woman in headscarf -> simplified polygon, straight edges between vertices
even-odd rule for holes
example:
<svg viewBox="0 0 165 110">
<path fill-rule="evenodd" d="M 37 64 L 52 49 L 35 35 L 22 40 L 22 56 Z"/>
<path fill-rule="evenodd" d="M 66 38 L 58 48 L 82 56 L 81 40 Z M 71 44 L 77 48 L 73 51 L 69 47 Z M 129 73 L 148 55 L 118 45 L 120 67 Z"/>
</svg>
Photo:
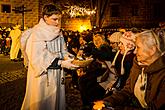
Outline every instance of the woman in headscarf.
<svg viewBox="0 0 165 110">
<path fill-rule="evenodd" d="M 110 96 L 109 96 L 105 98 L 101 101 L 95 102 L 94 108 L 97 109 L 112 108 L 110 109 L 115 108 L 123 110 L 129 109 L 127 110 L 134 109 L 138 109 L 143 110 L 141 109 L 154 110 L 164 110 L 165 108 L 165 92 L 164 94 L 165 88 L 165 56 L 164 52 L 165 42 L 165 36 L 164 31 L 161 32 L 163 32 L 161 36 L 157 34 L 151 30 L 147 30 L 145 31 L 140 33 L 136 35 L 136 42 L 135 40 L 136 47 L 135 52 L 136 54 L 130 74 L 125 86 L 124 87 L 121 91 L 117 91 Z M 134 101 L 134 105 L 130 105 L 130 104 L 133 100 Z"/>
</svg>

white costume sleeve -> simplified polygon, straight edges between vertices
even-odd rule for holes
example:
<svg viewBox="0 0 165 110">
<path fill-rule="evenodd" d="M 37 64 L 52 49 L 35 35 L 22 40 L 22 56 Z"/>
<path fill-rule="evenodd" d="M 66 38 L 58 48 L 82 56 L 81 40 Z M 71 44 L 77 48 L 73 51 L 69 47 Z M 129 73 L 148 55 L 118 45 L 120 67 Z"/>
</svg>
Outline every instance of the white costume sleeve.
<svg viewBox="0 0 165 110">
<path fill-rule="evenodd" d="M 41 74 L 45 71 L 46 72 L 48 67 L 49 67 L 55 58 L 56 58 L 60 55 L 57 53 L 52 53 L 49 51 L 48 50 L 46 46 L 46 42 L 42 41 L 33 41 L 33 38 L 36 37 L 35 34 L 31 34 L 31 35 L 27 43 L 26 51 L 29 61 L 29 66 L 33 68 L 31 69 L 33 69 L 35 74 L 37 74 L 34 76 L 39 76 Z"/>
</svg>

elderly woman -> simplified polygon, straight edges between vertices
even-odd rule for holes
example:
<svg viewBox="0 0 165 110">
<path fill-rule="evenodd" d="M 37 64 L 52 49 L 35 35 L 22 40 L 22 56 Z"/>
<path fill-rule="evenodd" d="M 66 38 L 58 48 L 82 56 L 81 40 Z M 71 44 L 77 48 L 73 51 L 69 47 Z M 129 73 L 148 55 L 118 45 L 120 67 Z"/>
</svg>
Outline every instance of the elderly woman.
<svg viewBox="0 0 165 110">
<path fill-rule="evenodd" d="M 149 30 L 141 33 L 137 35 L 136 40 L 136 48 L 135 52 L 136 54 L 136 58 L 134 59 L 134 63 L 129 77 L 125 86 L 121 91 L 118 91 L 112 94 L 111 96 L 107 97 L 102 101 L 95 102 L 94 108 L 96 109 L 104 107 L 109 108 L 115 108 L 119 107 L 119 109 L 136 109 L 134 108 L 143 109 L 157 110 L 164 109 L 165 107 L 165 92 L 164 94 L 165 88 L 165 54 L 163 53 L 165 46 L 165 34 L 162 35 L 164 36 L 159 36 L 152 31 L 153 30 Z M 129 102 L 130 100 L 128 99 L 135 99 L 133 103 L 137 102 L 135 106 L 130 106 Z M 98 104 L 100 105 L 102 106 L 98 106 Z"/>
</svg>

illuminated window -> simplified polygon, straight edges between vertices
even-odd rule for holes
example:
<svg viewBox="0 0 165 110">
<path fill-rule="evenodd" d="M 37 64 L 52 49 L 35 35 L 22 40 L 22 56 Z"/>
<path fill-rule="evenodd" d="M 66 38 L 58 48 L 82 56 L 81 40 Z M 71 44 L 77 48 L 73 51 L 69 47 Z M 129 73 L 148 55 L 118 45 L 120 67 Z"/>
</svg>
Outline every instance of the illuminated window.
<svg viewBox="0 0 165 110">
<path fill-rule="evenodd" d="M 11 5 L 6 4 L 2 4 L 1 7 L 1 12 L 6 13 L 11 13 Z"/>
</svg>

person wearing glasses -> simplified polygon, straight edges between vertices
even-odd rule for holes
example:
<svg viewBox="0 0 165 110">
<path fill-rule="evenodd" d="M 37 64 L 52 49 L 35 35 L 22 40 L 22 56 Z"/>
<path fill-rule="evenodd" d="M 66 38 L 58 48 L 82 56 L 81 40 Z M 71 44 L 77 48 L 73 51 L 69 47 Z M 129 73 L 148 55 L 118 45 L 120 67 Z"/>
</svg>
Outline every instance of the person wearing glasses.
<svg viewBox="0 0 165 110">
<path fill-rule="evenodd" d="M 164 52 L 165 48 L 165 35 L 164 31 L 161 32 L 163 32 L 161 36 L 157 34 L 151 30 L 147 30 L 145 31 L 140 33 L 136 35 L 136 39 L 135 44 L 136 44 L 136 48 L 134 52 L 137 55 L 134 59 L 133 66 L 131 69 L 130 75 L 124 87 L 121 91 L 116 91 L 116 92 L 100 101 L 94 102 L 95 105 L 92 107 L 95 109 L 100 109 L 104 110 L 111 109 L 119 109 L 123 110 L 128 109 L 140 109 L 157 110 L 161 110 L 165 109 L 165 79 L 165 56 Z"/>
<path fill-rule="evenodd" d="M 64 73 L 63 68 L 74 69 L 76 69 L 78 66 L 72 64 L 71 61 L 74 60 L 70 58 L 66 49 L 64 38 L 61 31 L 60 32 L 61 24 L 61 18 L 62 14 L 60 10 L 53 4 L 49 4 L 44 6 L 42 15 L 43 15 L 38 24 L 33 27 L 30 35 L 27 41 L 26 48 L 26 53 L 29 61 L 28 66 L 27 81 L 26 88 L 26 92 L 22 106 L 21 110 L 65 110 L 65 96 Z"/>
</svg>

